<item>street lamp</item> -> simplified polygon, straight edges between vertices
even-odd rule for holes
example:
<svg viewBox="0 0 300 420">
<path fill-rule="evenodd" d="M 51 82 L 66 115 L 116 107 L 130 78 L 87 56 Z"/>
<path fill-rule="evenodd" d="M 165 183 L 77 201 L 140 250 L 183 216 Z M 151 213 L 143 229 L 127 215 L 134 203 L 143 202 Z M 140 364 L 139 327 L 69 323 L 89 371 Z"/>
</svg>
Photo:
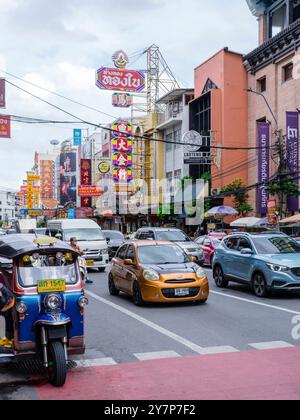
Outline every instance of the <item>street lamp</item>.
<svg viewBox="0 0 300 420">
<path fill-rule="evenodd" d="M 251 88 L 245 89 L 246 92 L 252 93 L 260 96 L 263 97 L 264 100 L 274 120 L 276 124 L 276 128 L 278 128 L 278 123 L 277 118 L 276 118 L 274 113 L 269 103 L 263 93 L 256 91 L 255 91 Z"/>
</svg>

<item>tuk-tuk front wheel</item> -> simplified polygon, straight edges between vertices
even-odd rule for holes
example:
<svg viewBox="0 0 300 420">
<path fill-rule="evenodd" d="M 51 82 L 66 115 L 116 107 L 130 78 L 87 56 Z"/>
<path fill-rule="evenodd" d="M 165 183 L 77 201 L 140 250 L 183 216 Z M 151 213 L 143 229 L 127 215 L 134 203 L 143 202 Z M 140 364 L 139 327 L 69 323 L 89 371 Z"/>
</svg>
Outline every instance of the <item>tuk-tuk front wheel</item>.
<svg viewBox="0 0 300 420">
<path fill-rule="evenodd" d="M 61 387 L 65 385 L 67 373 L 67 363 L 65 355 L 64 345 L 59 341 L 54 341 L 49 343 L 49 372 L 50 382 L 53 386 L 57 387 Z"/>
</svg>

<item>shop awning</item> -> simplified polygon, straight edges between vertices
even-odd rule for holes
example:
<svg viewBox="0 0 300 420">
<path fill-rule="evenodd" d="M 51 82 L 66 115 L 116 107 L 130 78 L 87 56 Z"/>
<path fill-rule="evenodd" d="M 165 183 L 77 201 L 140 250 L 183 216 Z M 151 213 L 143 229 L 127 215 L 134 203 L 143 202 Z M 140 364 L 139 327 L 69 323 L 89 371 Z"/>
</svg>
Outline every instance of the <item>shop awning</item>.
<svg viewBox="0 0 300 420">
<path fill-rule="evenodd" d="M 230 227 L 243 228 L 248 228 L 260 226 L 262 225 L 263 220 L 259 218 L 253 217 L 245 217 L 247 218 L 242 218 L 238 219 L 231 223 Z"/>
<path fill-rule="evenodd" d="M 300 223 L 300 214 L 296 214 L 298 215 L 295 215 L 291 217 L 284 219 L 283 218 L 280 222 L 280 224 L 289 224 L 289 225 L 293 224 Z"/>
</svg>

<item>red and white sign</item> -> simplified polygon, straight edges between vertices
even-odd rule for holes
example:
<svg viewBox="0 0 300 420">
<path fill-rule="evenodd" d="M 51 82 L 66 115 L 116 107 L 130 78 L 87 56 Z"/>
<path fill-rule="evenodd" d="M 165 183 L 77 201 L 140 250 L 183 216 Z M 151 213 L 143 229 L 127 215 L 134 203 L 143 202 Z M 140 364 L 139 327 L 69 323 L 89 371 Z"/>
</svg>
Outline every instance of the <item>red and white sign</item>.
<svg viewBox="0 0 300 420">
<path fill-rule="evenodd" d="M 127 153 L 132 151 L 132 140 L 130 139 L 121 138 L 117 139 L 113 139 L 112 143 L 113 149 L 114 150 L 121 152 Z"/>
<path fill-rule="evenodd" d="M 120 167 L 125 167 L 131 165 L 132 165 L 132 159 L 131 155 L 127 155 L 127 154 L 122 152 L 118 153 L 116 152 L 113 156 L 113 161 L 114 165 L 116 165 Z"/>
<path fill-rule="evenodd" d="M 144 73 L 140 71 L 130 70 L 126 70 L 102 67 L 97 71 L 96 80 L 96 84 L 100 89 L 104 90 L 108 90 L 128 92 L 142 92 L 145 88 L 146 79 Z"/>
<path fill-rule="evenodd" d="M 82 185 L 78 187 L 78 193 L 80 197 L 87 197 L 85 198 L 92 197 L 98 197 L 104 194 L 104 190 L 102 187 L 94 186 L 88 186 Z"/>
<path fill-rule="evenodd" d="M 5 79 L 1 78 L 0 79 L 0 108 L 5 108 L 6 104 L 5 89 Z"/>
<path fill-rule="evenodd" d="M 0 115 L 0 138 L 10 138 L 11 136 L 11 121 L 10 116 L 6 116 Z"/>
</svg>

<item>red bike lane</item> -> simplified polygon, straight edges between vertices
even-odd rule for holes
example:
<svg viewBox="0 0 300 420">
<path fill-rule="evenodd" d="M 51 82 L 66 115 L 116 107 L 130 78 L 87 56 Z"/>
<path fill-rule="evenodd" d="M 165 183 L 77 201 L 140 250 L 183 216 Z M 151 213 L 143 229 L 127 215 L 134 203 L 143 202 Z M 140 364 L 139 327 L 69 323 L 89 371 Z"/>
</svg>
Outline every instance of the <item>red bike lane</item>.
<svg viewBox="0 0 300 420">
<path fill-rule="evenodd" d="M 286 349 L 257 351 L 203 356 L 191 356 L 171 359 L 142 362 L 137 362 L 113 366 L 78 369 L 70 372 L 65 387 L 58 390 L 49 385 L 38 386 L 34 389 L 41 400 L 168 400 L 281 400 L 300 400 L 300 347 Z"/>
</svg>

